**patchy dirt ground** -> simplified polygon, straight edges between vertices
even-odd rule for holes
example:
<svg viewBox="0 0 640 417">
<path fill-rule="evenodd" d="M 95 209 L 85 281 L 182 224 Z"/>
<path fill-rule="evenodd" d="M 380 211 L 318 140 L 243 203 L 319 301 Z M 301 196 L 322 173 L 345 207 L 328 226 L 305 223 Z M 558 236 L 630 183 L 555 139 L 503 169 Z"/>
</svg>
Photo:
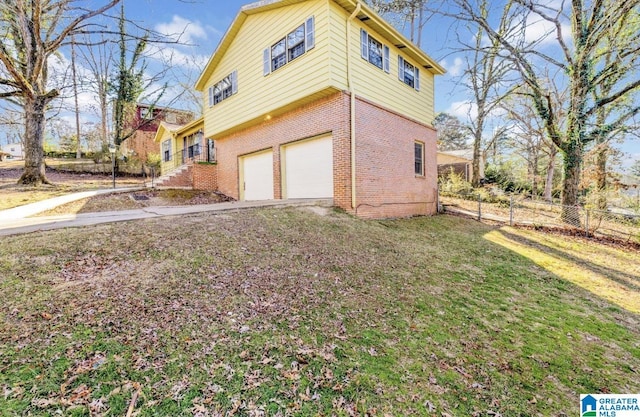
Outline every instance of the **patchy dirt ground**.
<svg viewBox="0 0 640 417">
<path fill-rule="evenodd" d="M 70 214 L 137 209 L 146 207 L 159 206 L 172 206 L 206 204 L 213 204 L 227 201 L 231 201 L 231 199 L 221 194 L 209 191 L 189 190 L 141 190 L 132 192 L 102 195 L 80 200 L 60 206 L 54 209 L 38 214 L 38 216 L 47 216 L 63 214 Z"/>
<path fill-rule="evenodd" d="M 46 170 L 47 178 L 53 183 L 35 187 L 18 185 L 17 182 L 22 173 L 22 161 L 5 161 L 0 163 L 0 210 L 11 208 L 71 193 L 112 187 L 112 176 L 61 172 L 51 169 Z M 116 182 L 117 186 L 126 187 L 143 186 L 145 180 L 141 177 L 117 177 Z"/>
<path fill-rule="evenodd" d="M 284 416 L 574 416 L 579 392 L 639 392 L 640 359 L 638 255 L 568 237 L 542 234 L 538 231 L 494 227 L 452 216 L 385 221 L 364 221 L 334 210 L 319 216 L 307 209 L 271 209 L 215 214 L 211 213 L 33 233 L 0 239 L 0 405 L 1 415 L 16 416 Z"/>
<path fill-rule="evenodd" d="M 43 185 L 37 188 L 17 185 L 16 183 L 22 173 L 21 161 L 0 162 L 0 210 L 14 207 L 70 193 L 99 189 L 110 188 L 113 180 L 111 176 L 81 173 L 61 172 L 48 168 L 46 172 L 47 178 L 54 184 L 48 185 Z M 39 214 L 41 216 L 136 209 L 153 206 L 164 206 L 208 204 L 230 201 L 228 197 L 214 192 L 191 190 L 139 190 L 137 191 L 97 196 L 73 202 Z M 140 177 L 116 177 L 116 183 L 117 187 L 127 187 L 144 186 L 144 179 Z"/>
</svg>

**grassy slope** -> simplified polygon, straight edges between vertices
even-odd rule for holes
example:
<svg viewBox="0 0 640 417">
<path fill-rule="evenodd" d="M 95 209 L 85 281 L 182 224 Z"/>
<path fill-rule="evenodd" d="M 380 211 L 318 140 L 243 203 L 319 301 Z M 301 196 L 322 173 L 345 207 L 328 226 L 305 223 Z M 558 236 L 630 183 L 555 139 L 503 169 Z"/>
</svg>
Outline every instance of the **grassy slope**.
<svg viewBox="0 0 640 417">
<path fill-rule="evenodd" d="M 381 222 L 356 220 L 335 212 L 324 218 L 299 209 L 250 211 L 221 216 L 208 215 L 66 230 L 3 239 L 0 243 L 0 386 L 5 390 L 0 402 L 4 415 L 52 415 L 59 409 L 70 415 L 125 415 L 133 397 L 140 415 L 262 415 L 427 415 L 480 416 L 492 411 L 506 416 L 575 415 L 580 393 L 640 392 L 640 325 L 634 302 L 614 304 L 582 288 L 598 289 L 547 272 L 545 260 L 525 258 L 549 245 L 556 259 L 575 263 L 587 271 L 616 279 L 629 300 L 638 300 L 637 255 L 603 247 L 601 252 L 583 242 L 544 237 L 532 231 L 501 230 L 450 216 Z M 602 259 L 616 257 L 615 270 Z M 589 248 L 590 259 L 576 257 Z"/>
</svg>

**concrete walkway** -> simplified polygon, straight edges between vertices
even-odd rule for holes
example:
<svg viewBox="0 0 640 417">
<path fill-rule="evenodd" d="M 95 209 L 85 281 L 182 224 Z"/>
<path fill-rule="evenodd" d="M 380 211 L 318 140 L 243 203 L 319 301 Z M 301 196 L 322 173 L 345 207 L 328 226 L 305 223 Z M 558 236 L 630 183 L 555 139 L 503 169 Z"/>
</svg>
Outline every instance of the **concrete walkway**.
<svg viewBox="0 0 640 417">
<path fill-rule="evenodd" d="M 299 200 L 279 200 L 217 203 L 217 204 L 181 206 L 166 206 L 148 207 L 143 209 L 63 215 L 55 216 L 5 219 L 0 211 L 0 236 L 14 235 L 72 227 L 80 227 L 108 223 L 172 216 L 179 216 L 207 212 L 225 212 L 251 208 L 264 207 L 316 206 L 329 207 L 333 205 L 333 199 L 301 199 Z"/>
<path fill-rule="evenodd" d="M 33 203 L 28 204 L 5 210 L 0 210 L 0 223 L 7 221 L 26 218 L 45 211 L 50 210 L 62 205 L 79 200 L 99 195 L 142 190 L 145 187 L 125 187 L 127 188 L 104 189 L 88 191 L 73 193 Z"/>
</svg>

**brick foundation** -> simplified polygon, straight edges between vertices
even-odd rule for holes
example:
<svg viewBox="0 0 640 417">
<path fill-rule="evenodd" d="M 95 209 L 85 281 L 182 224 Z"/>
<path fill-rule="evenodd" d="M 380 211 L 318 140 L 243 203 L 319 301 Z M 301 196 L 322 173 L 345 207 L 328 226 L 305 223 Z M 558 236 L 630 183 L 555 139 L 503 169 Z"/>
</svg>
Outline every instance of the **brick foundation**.
<svg viewBox="0 0 640 417">
<path fill-rule="evenodd" d="M 361 217 L 374 218 L 401 217 L 436 214 L 437 209 L 437 169 L 436 156 L 437 152 L 436 133 L 434 129 L 391 112 L 364 100 L 357 100 L 356 109 L 356 177 L 357 203 L 356 214 Z M 417 176 L 415 172 L 414 145 L 416 141 L 424 144 L 424 176 Z"/>
<path fill-rule="evenodd" d="M 266 149 L 272 149 L 274 166 L 274 198 L 282 199 L 280 159 L 280 145 L 329 133 L 333 135 L 334 191 L 334 203 L 340 207 L 346 207 L 350 202 L 350 177 L 349 168 L 350 164 L 349 123 L 349 96 L 341 93 L 337 93 L 331 96 L 301 107 L 288 113 L 264 122 L 258 125 L 216 140 L 218 167 L 218 181 L 219 191 L 236 199 L 240 199 L 239 184 L 239 156 Z"/>
<path fill-rule="evenodd" d="M 205 164 L 195 163 L 193 166 L 193 188 L 197 190 L 216 191 L 218 190 L 217 170 L 218 168 L 217 164 Z"/>
<path fill-rule="evenodd" d="M 334 188 L 334 204 L 350 213 L 369 218 L 400 217 L 435 214 L 436 210 L 437 181 L 436 148 L 436 133 L 434 129 L 361 99 L 356 100 L 356 193 L 356 208 L 351 208 L 350 100 L 350 96 L 342 91 L 280 116 L 222 138 L 216 138 L 218 164 L 216 172 L 205 174 L 212 176 L 211 184 L 217 183 L 218 191 L 236 199 L 240 199 L 239 182 L 239 157 L 261 150 L 272 149 L 273 156 L 274 195 L 276 199 L 282 198 L 280 155 L 281 145 L 307 138 L 331 133 L 333 138 Z M 414 141 L 423 142 L 425 153 L 424 167 L 426 175 L 417 177 L 414 172 Z"/>
</svg>

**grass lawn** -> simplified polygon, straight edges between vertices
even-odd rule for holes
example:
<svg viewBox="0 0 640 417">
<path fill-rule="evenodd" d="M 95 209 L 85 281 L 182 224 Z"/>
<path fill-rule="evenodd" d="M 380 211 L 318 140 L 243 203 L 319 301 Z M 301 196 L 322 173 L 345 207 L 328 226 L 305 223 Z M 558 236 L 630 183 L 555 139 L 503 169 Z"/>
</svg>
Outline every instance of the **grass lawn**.
<svg viewBox="0 0 640 417">
<path fill-rule="evenodd" d="M 99 175 L 76 173 L 66 173 L 48 169 L 47 176 L 52 183 L 37 187 L 16 185 L 23 171 L 24 161 L 20 160 L 0 161 L 0 210 L 7 209 L 71 193 L 108 188 L 112 188 L 112 177 L 108 175 Z M 144 186 L 144 179 L 141 177 L 117 177 L 116 182 L 118 187 Z M 47 159 L 47 165 L 52 166 L 56 165 L 57 160 Z M 68 163 L 75 160 L 64 160 Z"/>
<path fill-rule="evenodd" d="M 63 230 L 3 238 L 0 242 L 0 406 L 3 416 L 126 416 L 277 416 L 293 415 L 308 416 L 553 416 L 578 415 L 580 393 L 636 393 L 640 391 L 640 277 L 637 253 L 573 238 L 541 234 L 537 231 L 493 227 L 453 216 L 365 222 L 338 212 L 315 213 L 308 209 L 264 209 L 220 215 L 202 215 Z"/>
</svg>

